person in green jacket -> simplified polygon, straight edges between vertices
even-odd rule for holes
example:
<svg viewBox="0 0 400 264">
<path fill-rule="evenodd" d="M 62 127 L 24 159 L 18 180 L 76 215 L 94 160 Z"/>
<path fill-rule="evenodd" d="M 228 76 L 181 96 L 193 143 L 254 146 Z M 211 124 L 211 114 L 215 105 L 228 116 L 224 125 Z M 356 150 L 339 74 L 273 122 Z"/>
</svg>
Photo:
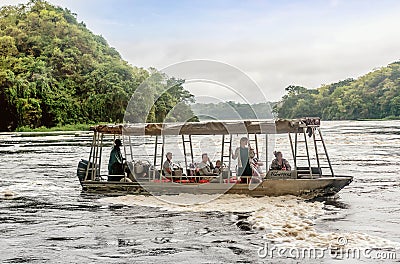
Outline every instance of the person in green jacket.
<svg viewBox="0 0 400 264">
<path fill-rule="evenodd" d="M 122 145 L 122 143 L 120 139 L 116 139 L 115 142 L 115 144 L 111 151 L 109 160 L 108 167 L 109 175 L 122 175 L 124 174 L 123 165 L 123 157 L 120 148 Z"/>
</svg>

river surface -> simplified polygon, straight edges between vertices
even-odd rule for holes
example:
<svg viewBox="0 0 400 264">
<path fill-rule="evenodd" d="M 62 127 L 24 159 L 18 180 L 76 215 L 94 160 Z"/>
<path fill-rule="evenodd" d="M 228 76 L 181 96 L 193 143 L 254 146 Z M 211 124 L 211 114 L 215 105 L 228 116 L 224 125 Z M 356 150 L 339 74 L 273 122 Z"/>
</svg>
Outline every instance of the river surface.
<svg viewBox="0 0 400 264">
<path fill-rule="evenodd" d="M 236 195 L 225 195 L 217 199 L 200 205 L 182 206 L 171 204 L 150 196 L 133 196 L 109 197 L 82 193 L 76 174 L 77 163 L 81 158 L 88 159 L 91 135 L 85 132 L 40 134 L 0 133 L 0 263 L 7 263 L 248 263 L 290 262 L 336 263 L 340 261 L 339 249 L 351 249 L 364 250 L 359 257 L 353 256 L 345 258 L 344 262 L 400 263 L 400 121 L 345 121 L 340 122 L 322 122 L 324 136 L 336 175 L 353 175 L 355 180 L 334 198 L 316 201 L 308 201 L 291 196 L 255 198 Z M 322 258 L 303 258 L 294 251 L 289 252 L 289 248 L 305 248 L 328 249 Z M 276 147 L 291 161 L 286 137 L 275 137 Z M 176 199 L 189 200 L 195 198 L 188 195 L 180 195 Z M 140 152 L 144 146 L 136 145 L 133 151 Z M 274 247 L 281 249 L 280 254 L 269 250 Z M 109 146 L 103 158 L 108 159 Z"/>
</svg>

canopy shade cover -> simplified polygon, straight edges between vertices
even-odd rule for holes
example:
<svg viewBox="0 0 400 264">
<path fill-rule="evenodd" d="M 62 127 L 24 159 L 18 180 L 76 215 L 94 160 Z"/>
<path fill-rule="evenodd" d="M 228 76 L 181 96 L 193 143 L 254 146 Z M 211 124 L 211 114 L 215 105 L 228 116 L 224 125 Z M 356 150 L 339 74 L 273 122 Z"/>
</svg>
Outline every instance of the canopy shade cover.
<svg viewBox="0 0 400 264">
<path fill-rule="evenodd" d="M 143 123 L 131 124 L 109 125 L 99 125 L 91 127 L 89 130 L 105 134 L 123 134 L 129 136 L 142 136 L 147 135 L 151 136 L 164 135 L 217 135 L 240 134 L 269 134 L 292 133 L 302 132 L 304 127 L 311 126 L 320 126 L 320 118 L 301 118 L 299 119 L 280 119 L 274 120 L 270 119 L 262 120 L 250 120 L 228 121 L 209 121 L 197 122 L 175 123 Z"/>
</svg>

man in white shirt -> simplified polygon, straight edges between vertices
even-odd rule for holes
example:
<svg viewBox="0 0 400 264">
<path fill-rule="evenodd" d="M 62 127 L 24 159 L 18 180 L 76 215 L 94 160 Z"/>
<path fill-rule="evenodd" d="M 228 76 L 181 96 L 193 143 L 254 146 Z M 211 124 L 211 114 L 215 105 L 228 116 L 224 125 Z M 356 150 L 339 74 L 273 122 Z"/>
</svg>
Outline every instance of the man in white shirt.
<svg viewBox="0 0 400 264">
<path fill-rule="evenodd" d="M 173 172 L 172 163 L 172 154 L 171 152 L 167 152 L 166 157 L 166 159 L 164 163 L 163 164 L 163 172 L 165 176 L 172 176 L 172 170 Z"/>
<path fill-rule="evenodd" d="M 206 175 L 210 176 L 213 175 L 217 175 L 212 171 L 214 170 L 214 166 L 213 165 L 210 161 L 209 157 L 208 157 L 207 153 L 203 153 L 205 154 L 202 154 L 202 161 L 198 164 L 199 174 L 202 176 Z"/>
</svg>

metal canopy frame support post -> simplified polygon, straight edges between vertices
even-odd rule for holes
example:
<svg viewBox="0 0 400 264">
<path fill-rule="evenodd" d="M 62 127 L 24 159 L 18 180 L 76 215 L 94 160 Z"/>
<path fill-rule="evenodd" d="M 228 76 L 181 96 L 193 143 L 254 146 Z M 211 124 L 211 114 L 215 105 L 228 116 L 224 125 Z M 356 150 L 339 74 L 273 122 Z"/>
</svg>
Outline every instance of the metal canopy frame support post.
<svg viewBox="0 0 400 264">
<path fill-rule="evenodd" d="M 185 165 L 185 173 L 187 173 L 188 167 L 188 162 L 187 157 L 189 154 L 191 159 L 190 161 L 192 165 L 194 163 L 193 150 L 192 143 L 192 139 L 191 135 L 188 135 L 188 139 L 186 141 L 185 136 L 186 135 L 182 135 L 182 141 L 184 153 Z M 187 143 L 189 143 L 189 148 L 188 150 L 186 144 Z M 189 150 L 189 153 L 188 151 Z"/>
<path fill-rule="evenodd" d="M 266 153 L 265 154 L 266 168 L 266 172 L 268 172 L 269 168 L 268 153 L 269 153 L 268 146 L 268 134 L 265 134 L 265 149 Z"/>
<path fill-rule="evenodd" d="M 297 171 L 297 157 L 298 141 L 298 133 L 295 133 L 295 147 L 294 152 L 295 156 L 294 157 L 294 161 L 296 169 Z"/>
<path fill-rule="evenodd" d="M 185 142 L 186 143 L 184 135 L 182 135 L 182 140 L 183 148 L 184 156 L 185 168 L 187 168 L 187 157 L 186 146 Z"/>
<path fill-rule="evenodd" d="M 314 144 L 316 159 L 319 172 L 319 175 L 322 176 L 322 172 L 320 163 L 318 150 L 317 146 L 317 142 L 315 134 L 315 127 L 310 128 L 312 129 L 312 133 Z"/>
<path fill-rule="evenodd" d="M 153 163 L 155 168 L 157 165 L 157 158 L 158 142 L 158 136 L 155 137 L 155 143 L 154 156 Z"/>
<path fill-rule="evenodd" d="M 257 134 L 247 134 L 247 137 L 249 141 L 249 146 L 250 144 L 250 142 L 254 142 L 255 146 L 255 156 L 258 160 L 259 158 L 258 143 L 257 138 Z M 250 139 L 252 138 L 249 136 L 254 135 L 254 139 Z"/>
<path fill-rule="evenodd" d="M 163 170 L 163 164 L 164 152 L 165 136 L 163 135 L 159 136 L 156 136 L 155 144 L 154 159 L 154 166 L 156 169 L 159 164 L 160 167 L 161 175 Z M 159 156 L 158 152 L 158 148 L 161 144 L 161 153 Z M 158 164 L 158 159 L 159 157 L 160 159 L 160 163 Z M 160 136 L 162 140 L 160 141 Z"/>
<path fill-rule="evenodd" d="M 324 149 L 325 155 L 327 159 L 328 163 L 332 176 L 333 177 L 335 177 L 331 163 L 327 150 L 322 134 L 320 129 L 319 127 L 317 128 L 320 139 L 320 140 L 322 143 Z"/>
<path fill-rule="evenodd" d="M 89 178 L 87 180 L 92 180 L 93 170 L 94 162 L 95 158 L 94 158 L 96 154 L 96 148 L 97 134 L 99 133 L 95 133 L 93 137 L 93 151 L 91 155 L 91 159 L 90 157 L 88 167 L 91 173 Z M 89 175 L 87 176 L 89 177 Z"/>
<path fill-rule="evenodd" d="M 94 150 L 96 134 L 98 132 L 94 132 L 93 139 L 92 137 L 92 142 L 89 156 L 88 161 L 87 167 L 86 168 L 85 181 L 88 180 L 88 173 L 91 168 L 90 169 L 90 164 Z"/>
<path fill-rule="evenodd" d="M 304 142 L 305 142 L 307 157 L 308 164 L 310 176 L 312 179 L 313 177 L 312 171 L 310 158 L 308 144 L 307 137 L 306 128 L 303 128 Z"/>
<path fill-rule="evenodd" d="M 122 137 L 122 141 L 124 149 L 124 156 L 126 159 L 127 154 L 125 141 L 125 137 L 123 135 Z"/>
<path fill-rule="evenodd" d="M 100 152 L 98 165 L 99 171 L 101 167 L 102 158 L 103 142 L 104 134 L 101 134 L 100 141 L 99 145 L 100 144 L 99 148 L 100 146 Z M 96 172 L 97 174 L 97 170 L 96 168 Z"/>
<path fill-rule="evenodd" d="M 290 143 L 292 154 L 294 162 L 294 169 L 297 170 L 297 165 L 296 156 L 295 149 L 294 149 L 292 137 L 290 132 L 289 131 L 288 135 Z M 297 139 L 297 133 L 296 135 L 296 141 Z"/>
<path fill-rule="evenodd" d="M 228 135 L 222 135 L 222 142 L 221 159 L 221 163 L 223 166 L 224 162 L 224 158 L 227 158 L 228 160 L 228 183 L 230 182 L 231 172 L 232 153 L 232 135 L 229 135 L 229 141 L 226 141 L 226 136 Z M 225 154 L 226 150 L 226 144 L 228 144 L 228 153 L 227 155 Z M 220 177 L 220 183 L 224 182 L 223 181 L 223 177 Z"/>
<path fill-rule="evenodd" d="M 191 159 L 191 163 L 194 164 L 194 163 L 193 148 L 191 135 L 189 135 L 190 141 L 190 145 Z"/>
<path fill-rule="evenodd" d="M 94 180 L 96 175 L 97 175 L 97 168 L 98 168 L 100 164 L 99 163 L 100 155 L 99 157 L 100 143 L 100 138 L 102 133 L 98 133 L 96 144 L 96 155 L 94 165 L 93 167 L 94 173 L 92 173 L 92 180 Z"/>
<path fill-rule="evenodd" d="M 125 137 L 127 136 L 122 135 L 122 139 L 124 150 L 124 157 L 126 161 L 126 158 L 128 154 L 127 153 L 126 144 Z M 124 182 L 128 181 L 127 180 L 127 176 L 125 172 L 123 172 L 124 178 Z"/>
<path fill-rule="evenodd" d="M 309 152 L 307 137 L 306 129 L 308 128 L 304 127 L 303 130 L 303 132 L 297 133 L 295 134 L 294 151 L 294 163 L 297 171 L 298 169 L 298 158 L 307 158 L 308 166 L 308 172 L 311 178 L 313 178 L 311 163 Z M 306 155 L 298 155 L 298 145 L 301 142 L 305 143 Z M 301 133 L 303 134 L 304 138 L 302 141 L 298 139 L 298 134 L 302 134 Z M 290 135 L 289 133 L 289 137 L 291 137 Z"/>
<path fill-rule="evenodd" d="M 164 153 L 165 149 L 165 137 L 164 135 L 160 136 L 162 137 L 161 148 L 161 153 L 160 158 L 161 156 L 160 165 L 160 170 L 162 174 L 163 168 L 164 155 L 165 151 Z"/>
<path fill-rule="evenodd" d="M 128 136 L 129 146 L 130 144 L 130 150 L 131 162 L 133 162 L 133 152 L 131 140 L 131 136 Z"/>
<path fill-rule="evenodd" d="M 91 158 L 90 156 L 89 161 L 88 168 L 86 178 L 87 179 L 88 175 L 88 171 L 90 168 L 91 172 L 91 178 L 90 180 L 94 181 L 96 174 L 97 176 L 97 168 L 98 164 L 97 163 L 99 155 L 99 135 L 100 133 L 95 132 L 93 138 L 93 143 L 92 145 L 93 151 L 91 151 Z"/>
</svg>

